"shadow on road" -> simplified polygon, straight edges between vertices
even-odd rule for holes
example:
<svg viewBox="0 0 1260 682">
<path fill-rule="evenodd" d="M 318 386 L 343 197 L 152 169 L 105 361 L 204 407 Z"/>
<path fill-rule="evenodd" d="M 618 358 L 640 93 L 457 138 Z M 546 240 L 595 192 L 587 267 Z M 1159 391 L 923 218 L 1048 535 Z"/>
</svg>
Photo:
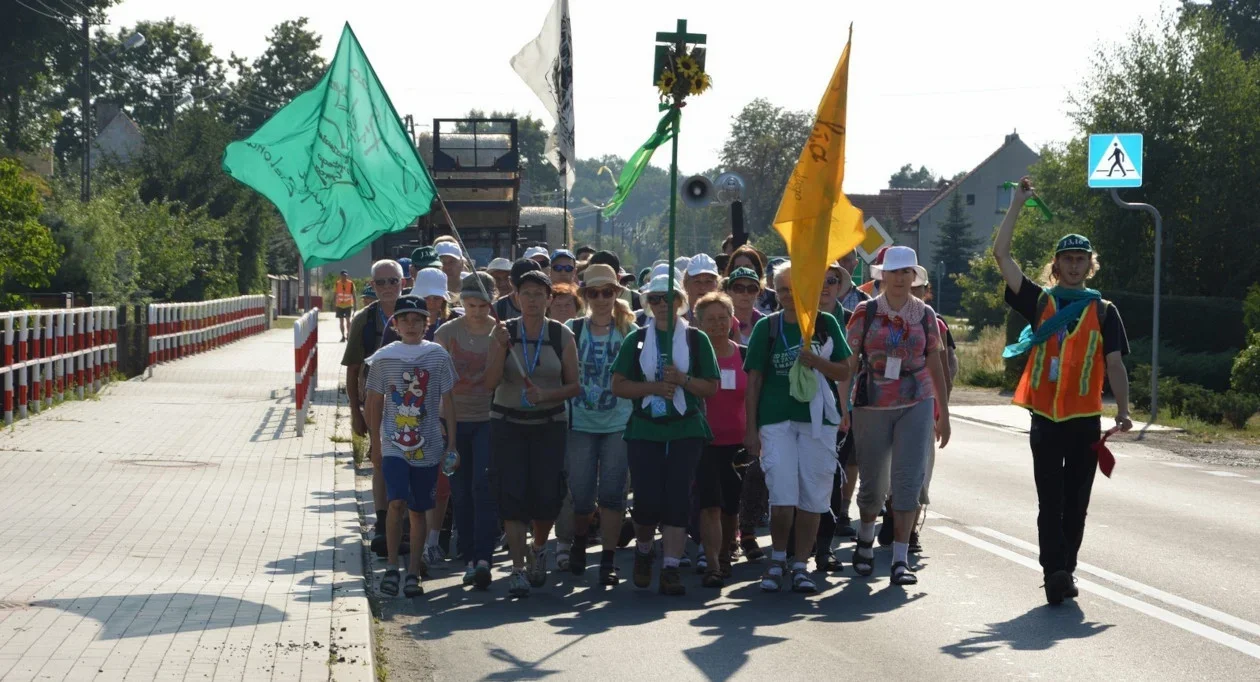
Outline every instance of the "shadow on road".
<svg viewBox="0 0 1260 682">
<path fill-rule="evenodd" d="M 967 659 L 1005 646 L 1015 651 L 1037 651 L 1049 649 L 1062 640 L 1089 638 L 1110 629 L 1113 625 L 1086 621 L 1084 613 L 1073 600 L 1057 607 L 1045 605 L 1034 608 L 1024 614 L 1010 620 L 987 625 L 986 630 L 976 633 L 960 642 L 942 647 L 942 651 L 960 659 Z"/>
<path fill-rule="evenodd" d="M 97 639 L 105 640 L 153 636 L 231 627 L 238 625 L 255 625 L 285 621 L 285 613 L 271 606 L 231 597 L 188 593 L 159 593 L 44 600 L 33 602 L 31 607 L 52 608 L 101 622 L 103 627 Z"/>
</svg>

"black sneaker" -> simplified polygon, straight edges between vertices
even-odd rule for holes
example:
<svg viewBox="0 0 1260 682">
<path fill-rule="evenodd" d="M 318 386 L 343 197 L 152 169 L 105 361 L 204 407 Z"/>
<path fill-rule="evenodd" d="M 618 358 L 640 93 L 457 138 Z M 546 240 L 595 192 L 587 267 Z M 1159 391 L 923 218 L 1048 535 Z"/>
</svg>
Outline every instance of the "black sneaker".
<svg viewBox="0 0 1260 682">
<path fill-rule="evenodd" d="M 681 573 L 678 567 L 671 567 L 662 569 L 659 582 L 659 593 L 664 595 L 673 596 L 679 596 L 684 595 L 686 591 L 681 579 Z"/>
<path fill-rule="evenodd" d="M 1053 605 L 1061 604 L 1070 591 L 1075 589 L 1071 575 L 1062 569 L 1051 574 L 1045 578 L 1044 589 L 1047 603 Z"/>
<path fill-rule="evenodd" d="M 491 570 L 489 566 L 478 565 L 475 569 L 474 576 L 474 585 L 477 589 L 484 590 L 488 589 L 492 578 Z"/>
<path fill-rule="evenodd" d="M 852 521 L 847 513 L 838 517 L 833 535 L 837 537 L 847 538 L 856 536 L 856 531 L 852 525 Z"/>
<path fill-rule="evenodd" d="M 571 573 L 575 575 L 583 575 L 587 564 L 587 550 L 588 538 L 585 536 L 575 536 L 574 541 L 570 548 L 569 568 Z"/>
<path fill-rule="evenodd" d="M 885 508 L 881 516 L 881 526 L 877 538 L 880 546 L 886 546 L 891 544 L 894 540 L 894 532 L 893 515 Z"/>
<path fill-rule="evenodd" d="M 1064 594 L 1066 599 L 1076 599 L 1079 595 L 1079 590 L 1076 584 L 1076 580 L 1075 576 L 1071 576 L 1071 582 Z"/>
<path fill-rule="evenodd" d="M 633 573 L 633 581 L 636 587 L 642 588 L 646 588 L 650 586 L 652 575 L 652 566 L 654 559 L 654 552 L 650 551 L 646 553 L 642 553 L 636 547 L 635 551 Z"/>
<path fill-rule="evenodd" d="M 915 531 L 911 533 L 908 545 L 908 552 L 918 554 L 922 553 L 922 546 L 920 540 L 919 532 Z"/>
</svg>

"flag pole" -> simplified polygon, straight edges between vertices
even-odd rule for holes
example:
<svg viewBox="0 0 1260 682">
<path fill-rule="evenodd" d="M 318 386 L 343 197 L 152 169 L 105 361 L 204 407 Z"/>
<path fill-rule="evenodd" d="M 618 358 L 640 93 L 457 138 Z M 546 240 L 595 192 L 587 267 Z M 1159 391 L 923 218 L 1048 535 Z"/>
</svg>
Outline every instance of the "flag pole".
<svg viewBox="0 0 1260 682">
<path fill-rule="evenodd" d="M 562 235 L 563 246 L 567 248 L 573 248 L 574 245 L 569 243 L 571 235 L 569 231 L 567 206 L 568 200 L 567 175 L 567 168 L 569 161 L 563 154 L 560 154 L 561 163 L 558 172 L 559 179 L 562 189 Z"/>
</svg>

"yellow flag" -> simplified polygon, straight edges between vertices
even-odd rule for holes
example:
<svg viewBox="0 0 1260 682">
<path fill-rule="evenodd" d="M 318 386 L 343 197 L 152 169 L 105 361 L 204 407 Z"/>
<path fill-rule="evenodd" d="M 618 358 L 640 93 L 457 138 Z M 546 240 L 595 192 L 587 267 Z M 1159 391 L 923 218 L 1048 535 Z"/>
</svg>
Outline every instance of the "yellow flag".
<svg viewBox="0 0 1260 682">
<path fill-rule="evenodd" d="M 789 180 L 773 223 L 787 245 L 792 267 L 792 292 L 803 340 L 811 338 L 827 266 L 855 247 L 864 236 L 862 212 L 850 203 L 841 191 L 844 169 L 847 92 L 852 27 L 850 36 L 817 110 L 813 128 Z"/>
</svg>

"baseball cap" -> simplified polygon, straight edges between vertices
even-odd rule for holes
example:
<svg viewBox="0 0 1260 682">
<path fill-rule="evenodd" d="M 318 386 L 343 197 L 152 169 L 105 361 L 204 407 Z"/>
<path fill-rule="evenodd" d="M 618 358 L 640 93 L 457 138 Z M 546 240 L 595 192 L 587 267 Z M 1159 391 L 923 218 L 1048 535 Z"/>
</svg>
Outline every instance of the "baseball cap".
<svg viewBox="0 0 1260 682">
<path fill-rule="evenodd" d="M 536 261 L 527 257 L 522 257 L 514 262 L 510 269 L 510 281 L 514 287 L 519 287 L 521 279 L 526 273 L 541 270 L 540 264 Z"/>
<path fill-rule="evenodd" d="M 415 295 L 409 294 L 398 298 L 396 302 L 393 317 L 397 317 L 403 313 L 412 312 L 419 313 L 427 318 L 429 315 L 426 304 L 422 299 Z"/>
<path fill-rule="evenodd" d="M 507 259 L 502 257 L 492 259 L 486 268 L 486 272 L 501 271 L 510 271 L 512 268 L 512 262 Z"/>
<path fill-rule="evenodd" d="M 750 268 L 744 267 L 740 267 L 732 271 L 728 277 L 728 282 L 732 282 L 738 279 L 747 279 L 752 280 L 760 284 L 760 279 L 756 272 Z"/>
<path fill-rule="evenodd" d="M 1089 253 L 1093 253 L 1092 245 L 1089 239 L 1079 234 L 1068 234 L 1060 239 L 1057 244 L 1055 252 L 1057 254 L 1067 251 L 1083 251 Z"/>
<path fill-rule="evenodd" d="M 438 258 L 449 256 L 462 260 L 462 253 L 459 246 L 457 244 L 449 242 L 442 242 L 435 245 L 435 251 Z"/>
<path fill-rule="evenodd" d="M 360 295 L 362 298 L 375 300 L 377 297 L 373 286 L 369 284 L 361 291 Z"/>
<path fill-rule="evenodd" d="M 349 274 L 350 273 L 346 270 L 344 269 L 340 271 L 340 275 L 344 276 L 348 276 Z"/>
<path fill-rule="evenodd" d="M 550 258 L 546 249 L 540 246 L 534 246 L 528 248 L 525 252 L 523 257 L 529 259 L 533 259 L 538 256 L 541 256 L 549 262 L 550 262 Z"/>
<path fill-rule="evenodd" d="M 588 261 L 591 265 L 600 263 L 608 265 L 617 271 L 621 271 L 621 264 L 619 258 L 614 252 L 607 250 L 600 250 L 592 254 Z"/>
<path fill-rule="evenodd" d="M 427 268 L 440 267 L 441 263 L 436 253 L 435 249 L 431 246 L 421 246 L 412 251 L 411 258 L 411 264 L 415 266 L 419 271 Z"/>
<path fill-rule="evenodd" d="M 417 272 L 415 283 L 411 291 L 411 295 L 419 297 L 438 296 L 445 297 L 447 290 L 447 279 L 445 274 L 439 270 L 432 268 L 426 268 Z"/>
<path fill-rule="evenodd" d="M 550 258 L 551 260 L 555 260 L 556 258 L 565 257 L 575 261 L 577 260 L 576 256 L 570 250 L 564 249 L 557 249 L 551 253 Z"/>
<path fill-rule="evenodd" d="M 404 278 L 409 277 L 410 275 L 409 269 L 412 263 L 411 259 L 404 257 L 398 259 L 399 264 L 402 268 L 404 274 Z"/>
<path fill-rule="evenodd" d="M 461 298 L 473 298 L 485 301 L 489 303 L 493 302 L 496 292 L 496 285 L 493 277 L 486 273 L 474 273 L 462 278 L 460 293 Z"/>
<path fill-rule="evenodd" d="M 689 262 L 686 271 L 688 275 L 693 276 L 704 274 L 709 274 L 718 275 L 719 273 L 716 262 L 712 257 L 707 254 L 701 253 L 692 257 Z"/>
<path fill-rule="evenodd" d="M 519 283 L 514 284 L 519 291 L 523 284 L 532 283 L 540 284 L 546 288 L 549 293 L 553 288 L 553 284 L 551 280 L 545 273 L 540 270 L 533 270 L 524 273 L 519 279 Z"/>
</svg>

